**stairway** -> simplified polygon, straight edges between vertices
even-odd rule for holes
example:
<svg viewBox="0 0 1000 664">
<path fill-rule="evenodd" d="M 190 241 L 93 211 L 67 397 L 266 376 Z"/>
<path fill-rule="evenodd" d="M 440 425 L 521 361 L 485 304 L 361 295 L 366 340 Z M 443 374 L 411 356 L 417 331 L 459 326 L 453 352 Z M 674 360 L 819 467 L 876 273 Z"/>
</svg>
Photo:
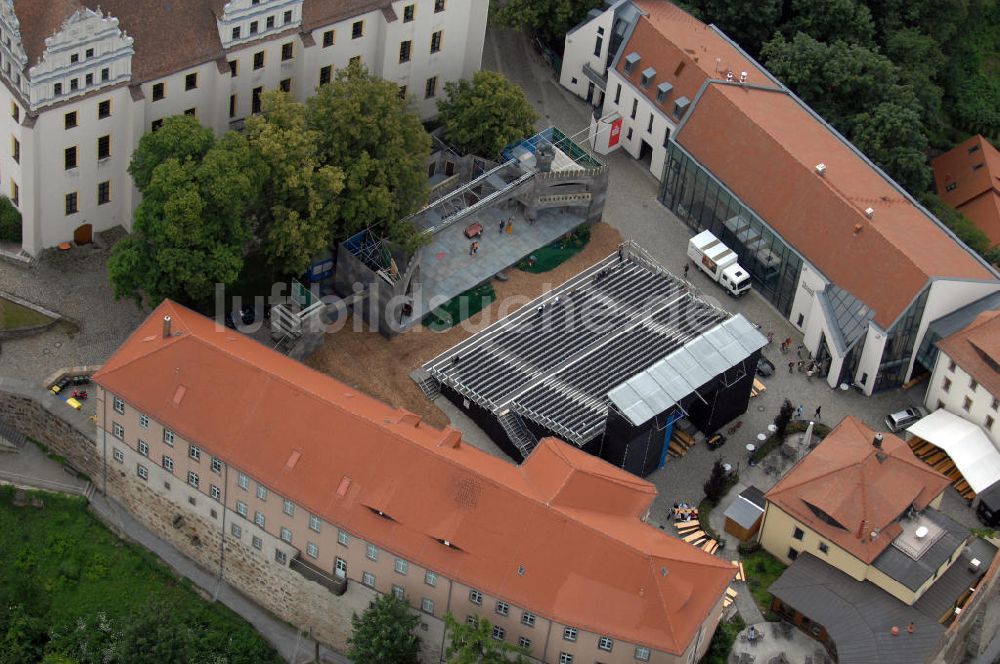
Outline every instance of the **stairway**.
<svg viewBox="0 0 1000 664">
<path fill-rule="evenodd" d="M 19 452 L 26 442 L 26 437 L 7 423 L 0 421 L 0 451 L 5 452 Z"/>
<path fill-rule="evenodd" d="M 411 378 L 415 381 L 428 399 L 432 401 L 440 394 L 440 382 L 429 374 L 429 373 L 421 367 L 410 373 Z"/>
<path fill-rule="evenodd" d="M 522 458 L 526 458 L 538 443 L 538 441 L 534 434 L 526 427 L 522 418 L 517 414 L 508 409 L 501 412 L 497 417 L 499 422 L 511 441 L 522 454 Z"/>
</svg>

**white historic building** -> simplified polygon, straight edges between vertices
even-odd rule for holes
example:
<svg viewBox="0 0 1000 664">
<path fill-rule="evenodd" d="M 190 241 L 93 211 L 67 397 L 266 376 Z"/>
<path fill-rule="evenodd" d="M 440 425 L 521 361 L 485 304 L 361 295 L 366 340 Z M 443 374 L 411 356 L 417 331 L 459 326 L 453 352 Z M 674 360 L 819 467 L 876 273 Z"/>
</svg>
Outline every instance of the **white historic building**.
<svg viewBox="0 0 1000 664">
<path fill-rule="evenodd" d="M 23 215 L 23 250 L 29 254 L 75 239 L 86 242 L 92 234 L 120 224 L 128 230 L 138 197 L 126 169 L 140 137 L 171 115 L 189 113 L 218 133 L 241 128 L 246 117 L 257 110 L 262 91 L 282 87 L 302 101 L 339 69 L 356 60 L 380 77 L 398 83 L 423 118 L 433 116 L 445 83 L 470 76 L 480 67 L 489 0 L 173 0 L 169 3 L 129 0 L 0 0 L 0 132 L 10 137 L 0 141 L 0 192 L 9 196 Z"/>
</svg>

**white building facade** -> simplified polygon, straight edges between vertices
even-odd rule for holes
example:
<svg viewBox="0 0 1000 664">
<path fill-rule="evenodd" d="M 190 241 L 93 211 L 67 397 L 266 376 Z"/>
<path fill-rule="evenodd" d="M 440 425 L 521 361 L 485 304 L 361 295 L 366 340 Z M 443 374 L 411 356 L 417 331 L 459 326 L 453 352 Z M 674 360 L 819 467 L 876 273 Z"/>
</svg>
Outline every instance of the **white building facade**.
<svg viewBox="0 0 1000 664">
<path fill-rule="evenodd" d="M 397 83 L 423 118 L 433 116 L 445 83 L 471 76 L 480 66 L 489 0 L 405 0 L 352 3 L 348 9 L 334 0 L 241 0 L 211 2 L 180 0 L 170 7 L 143 0 L 75 1 L 71 12 L 54 23 L 40 0 L 15 8 L 12 0 L 0 0 L 0 131 L 8 136 L 0 167 L 0 193 L 8 195 L 23 215 L 22 250 L 31 255 L 66 241 L 88 242 L 93 234 L 122 224 L 128 230 L 138 197 L 127 171 L 131 154 L 143 134 L 158 127 L 165 117 L 187 112 L 217 133 L 242 128 L 246 116 L 258 111 L 261 92 L 282 87 L 301 102 L 350 62 L 360 62 L 377 76 Z"/>
</svg>

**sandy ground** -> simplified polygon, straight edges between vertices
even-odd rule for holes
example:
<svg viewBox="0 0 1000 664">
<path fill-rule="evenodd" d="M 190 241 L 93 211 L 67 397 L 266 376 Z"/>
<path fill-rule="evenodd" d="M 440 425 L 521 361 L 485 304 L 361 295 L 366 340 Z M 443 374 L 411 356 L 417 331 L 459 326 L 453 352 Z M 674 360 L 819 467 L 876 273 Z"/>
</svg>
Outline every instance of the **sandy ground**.
<svg viewBox="0 0 1000 664">
<path fill-rule="evenodd" d="M 340 330 L 327 335 L 324 345 L 306 360 L 308 365 L 377 398 L 420 415 L 424 420 L 437 426 L 448 425 L 448 419 L 423 393 L 408 375 L 411 371 L 471 335 L 512 312 L 522 305 L 612 253 L 621 241 L 619 233 L 605 223 L 598 223 L 592 227 L 591 240 L 581 252 L 551 271 L 541 274 L 532 274 L 513 269 L 506 271 L 509 278 L 507 282 L 492 281 L 498 297 L 490 306 L 464 322 L 444 332 L 433 332 L 420 325 L 407 333 L 388 340 L 375 331 L 355 329 L 361 321 L 349 318 Z"/>
</svg>

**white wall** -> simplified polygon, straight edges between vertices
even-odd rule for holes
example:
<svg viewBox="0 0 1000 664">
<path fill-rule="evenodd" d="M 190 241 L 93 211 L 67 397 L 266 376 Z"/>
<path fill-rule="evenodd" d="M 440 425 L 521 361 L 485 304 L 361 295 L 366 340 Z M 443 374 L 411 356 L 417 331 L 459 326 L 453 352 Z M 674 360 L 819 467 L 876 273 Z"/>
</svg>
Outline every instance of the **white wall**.
<svg viewBox="0 0 1000 664">
<path fill-rule="evenodd" d="M 667 150 L 666 145 L 667 131 L 673 136 L 678 120 L 669 115 L 615 70 L 611 69 L 608 73 L 608 88 L 602 113 L 602 117 L 618 111 L 623 120 L 621 137 L 619 146 L 637 160 L 641 154 L 643 140 L 652 148 L 650 171 L 658 180 L 662 177 Z M 651 84 L 655 89 L 657 83 L 655 79 Z M 666 106 L 673 107 L 669 100 Z"/>
<path fill-rule="evenodd" d="M 238 62 L 237 76 L 232 77 L 227 66 L 211 61 L 140 84 L 143 99 L 133 101 L 126 85 L 80 92 L 73 99 L 65 88 L 62 98 L 38 109 L 33 128 L 18 126 L 10 116 L 10 82 L 0 87 L 0 193 L 10 196 L 12 180 L 19 185 L 23 228 L 23 248 L 31 254 L 72 239 L 74 229 L 89 222 L 97 233 L 119 224 L 130 230 L 137 194 L 126 171 L 133 150 L 155 121 L 193 109 L 201 123 L 219 133 L 251 114 L 253 89 L 272 90 L 290 78 L 292 96 L 301 101 L 314 94 L 323 67 L 343 68 L 356 56 L 376 75 L 406 86 L 416 109 L 424 118 L 434 116 L 446 82 L 470 77 L 480 66 L 489 0 L 447 0 L 444 11 L 434 12 L 434 0 L 397 0 L 393 5 L 397 18 L 389 24 L 380 10 L 369 12 L 312 31 L 313 45 L 305 47 L 293 20 L 292 27 L 254 36 L 256 41 L 236 43 L 224 59 Z M 90 37 L 78 28 L 71 34 L 80 49 L 97 48 L 106 43 L 120 61 L 114 71 L 129 71 L 130 43 L 112 35 L 112 19 L 90 17 L 84 27 L 94 33 Z M 111 158 L 98 165 L 96 158 L 98 136 L 111 135 Z M 64 167 L 64 149 L 72 144 L 78 147 L 78 168 L 68 172 Z M 97 206 L 97 183 L 111 180 L 111 203 Z M 112 118 L 97 121 L 97 103 L 108 98 L 112 101 Z M 78 191 L 78 213 L 65 215 L 65 194 Z M 410 63 L 399 63 L 400 41 L 412 40 Z M 21 142 L 21 164 L 15 164 L 11 158 L 11 135 Z M 64 130 L 64 115 L 73 109 L 78 112 L 78 127 Z M 426 80 L 437 76 L 436 97 L 424 98 Z M 431 34 L 442 32 L 440 52 L 430 54 Z M 153 102 L 153 88 L 158 82 L 165 85 L 165 98 Z M 267 12 L 297 7 L 295 1 L 270 5 Z M 364 21 L 363 36 L 352 39 L 353 22 Z M 264 68 L 253 70 L 254 53 L 264 52 Z M 292 43 L 293 58 L 281 61 L 282 45 Z M 197 88 L 186 91 L 186 75 L 197 73 Z M 404 6 L 414 4 L 414 21 L 404 23 Z M 323 34 L 333 29 L 334 45 L 323 47 Z M 236 113 L 229 115 L 229 95 L 236 95 Z M 22 123 L 29 114 L 21 106 Z"/>
<path fill-rule="evenodd" d="M 992 293 L 1000 290 L 1000 283 L 990 282 L 984 283 L 960 281 L 945 279 L 935 279 L 931 285 L 918 331 L 917 341 L 914 348 L 918 349 L 928 326 L 934 321 Z M 914 361 L 911 357 L 908 377 L 912 374 Z"/>
<path fill-rule="evenodd" d="M 925 397 L 925 404 L 930 411 L 942 408 L 982 427 L 995 446 L 1000 450 L 1000 426 L 997 422 L 1000 418 L 1000 402 L 997 395 L 992 394 L 983 385 L 977 384 L 973 389 L 972 378 L 961 366 L 953 363 L 952 358 L 942 351 L 937 356 Z M 970 401 L 966 410 L 966 399 Z"/>
<path fill-rule="evenodd" d="M 560 80 L 560 84 L 581 98 L 586 99 L 590 81 L 583 73 L 583 64 L 588 64 L 599 74 L 605 74 L 615 12 L 613 8 L 609 8 L 596 17 L 583 23 L 566 35 Z M 595 96 L 600 92 L 595 89 Z M 598 39 L 600 39 L 600 44 L 598 49 Z"/>
</svg>

